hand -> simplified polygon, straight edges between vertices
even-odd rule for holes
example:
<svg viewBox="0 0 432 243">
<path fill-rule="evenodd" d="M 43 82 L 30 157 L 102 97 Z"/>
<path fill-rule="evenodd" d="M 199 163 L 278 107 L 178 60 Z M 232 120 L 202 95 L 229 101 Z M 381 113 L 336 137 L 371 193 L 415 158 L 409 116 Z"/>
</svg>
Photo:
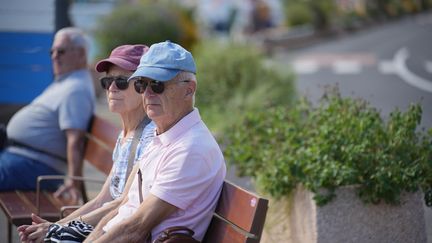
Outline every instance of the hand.
<svg viewBox="0 0 432 243">
<path fill-rule="evenodd" d="M 47 232 L 49 227 L 49 226 L 53 223 L 46 220 L 45 220 L 34 214 L 31 215 L 32 219 L 32 225 L 23 225 L 18 227 L 17 230 L 19 233 L 20 241 L 23 242 L 43 242 L 45 236 Z"/>
<path fill-rule="evenodd" d="M 64 199 L 68 205 L 78 205 L 81 198 L 80 184 L 79 183 L 75 183 L 71 180 L 66 180 L 64 184 L 61 186 L 59 188 L 54 194 L 55 197 Z"/>
</svg>

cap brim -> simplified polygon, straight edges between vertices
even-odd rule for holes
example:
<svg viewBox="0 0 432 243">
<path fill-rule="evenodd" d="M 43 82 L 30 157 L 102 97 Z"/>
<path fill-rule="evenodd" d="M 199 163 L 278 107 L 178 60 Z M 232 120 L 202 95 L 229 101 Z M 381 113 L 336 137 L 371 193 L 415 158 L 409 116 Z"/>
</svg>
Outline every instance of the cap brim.
<svg viewBox="0 0 432 243">
<path fill-rule="evenodd" d="M 169 69 L 154 67 L 145 66 L 141 66 L 135 71 L 129 79 L 130 80 L 137 77 L 144 77 L 159 81 L 164 82 L 168 81 L 174 78 L 180 71 L 181 70 L 173 69 Z"/>
<path fill-rule="evenodd" d="M 137 67 L 137 64 L 135 64 L 126 60 L 119 58 L 117 58 L 113 57 L 115 58 L 110 58 L 104 59 L 100 61 L 96 64 L 95 68 L 97 72 L 107 72 L 110 66 L 113 65 L 119 66 L 121 68 L 130 71 L 135 71 Z"/>
</svg>

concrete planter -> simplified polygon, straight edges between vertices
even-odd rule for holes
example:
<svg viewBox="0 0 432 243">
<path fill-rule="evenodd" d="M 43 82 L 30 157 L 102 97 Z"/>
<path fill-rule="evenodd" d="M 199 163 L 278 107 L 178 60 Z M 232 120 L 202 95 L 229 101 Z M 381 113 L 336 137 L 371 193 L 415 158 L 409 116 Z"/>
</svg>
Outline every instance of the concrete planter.
<svg viewBox="0 0 432 243">
<path fill-rule="evenodd" d="M 407 193 L 402 196 L 401 204 L 397 206 L 390 205 L 383 203 L 376 205 L 363 203 L 356 194 L 355 187 L 347 186 L 337 190 L 337 197 L 324 206 L 320 207 L 315 204 L 312 193 L 300 187 L 287 200 L 271 200 L 269 210 L 263 235 L 262 242 L 324 243 L 343 243 L 350 242 L 375 243 L 414 242 L 418 243 L 427 242 L 422 194 L 421 192 L 413 193 Z"/>
</svg>

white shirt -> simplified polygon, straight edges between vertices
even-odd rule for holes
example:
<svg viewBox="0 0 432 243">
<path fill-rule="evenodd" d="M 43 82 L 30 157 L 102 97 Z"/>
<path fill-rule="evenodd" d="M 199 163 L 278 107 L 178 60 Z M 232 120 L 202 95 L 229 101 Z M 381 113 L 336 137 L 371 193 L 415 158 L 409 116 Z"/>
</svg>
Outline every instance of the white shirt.
<svg viewBox="0 0 432 243">
<path fill-rule="evenodd" d="M 154 239 L 165 229 L 172 226 L 185 226 L 195 231 L 194 239 L 202 240 L 213 215 L 226 173 L 225 162 L 220 148 L 210 132 L 200 118 L 198 110 L 194 109 L 169 130 L 164 133 L 154 137 L 144 155 L 144 159 L 139 162 L 142 173 L 142 192 L 144 200 L 147 195 L 151 194 L 179 208 L 176 212 L 163 221 L 152 230 L 152 238 Z M 138 189 L 138 176 L 136 175 L 128 193 L 128 201 L 120 207 L 117 215 L 104 226 L 103 230 L 107 232 L 113 227 L 136 212 L 140 205 Z"/>
</svg>

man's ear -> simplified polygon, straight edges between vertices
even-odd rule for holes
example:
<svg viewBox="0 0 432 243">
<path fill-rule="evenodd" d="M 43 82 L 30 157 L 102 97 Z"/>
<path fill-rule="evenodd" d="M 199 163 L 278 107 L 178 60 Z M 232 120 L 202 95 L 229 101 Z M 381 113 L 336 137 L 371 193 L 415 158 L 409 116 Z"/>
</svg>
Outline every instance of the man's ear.
<svg viewBox="0 0 432 243">
<path fill-rule="evenodd" d="M 190 81 L 187 86 L 185 97 L 191 96 L 192 98 L 196 90 L 196 82 L 192 81 Z"/>
</svg>

